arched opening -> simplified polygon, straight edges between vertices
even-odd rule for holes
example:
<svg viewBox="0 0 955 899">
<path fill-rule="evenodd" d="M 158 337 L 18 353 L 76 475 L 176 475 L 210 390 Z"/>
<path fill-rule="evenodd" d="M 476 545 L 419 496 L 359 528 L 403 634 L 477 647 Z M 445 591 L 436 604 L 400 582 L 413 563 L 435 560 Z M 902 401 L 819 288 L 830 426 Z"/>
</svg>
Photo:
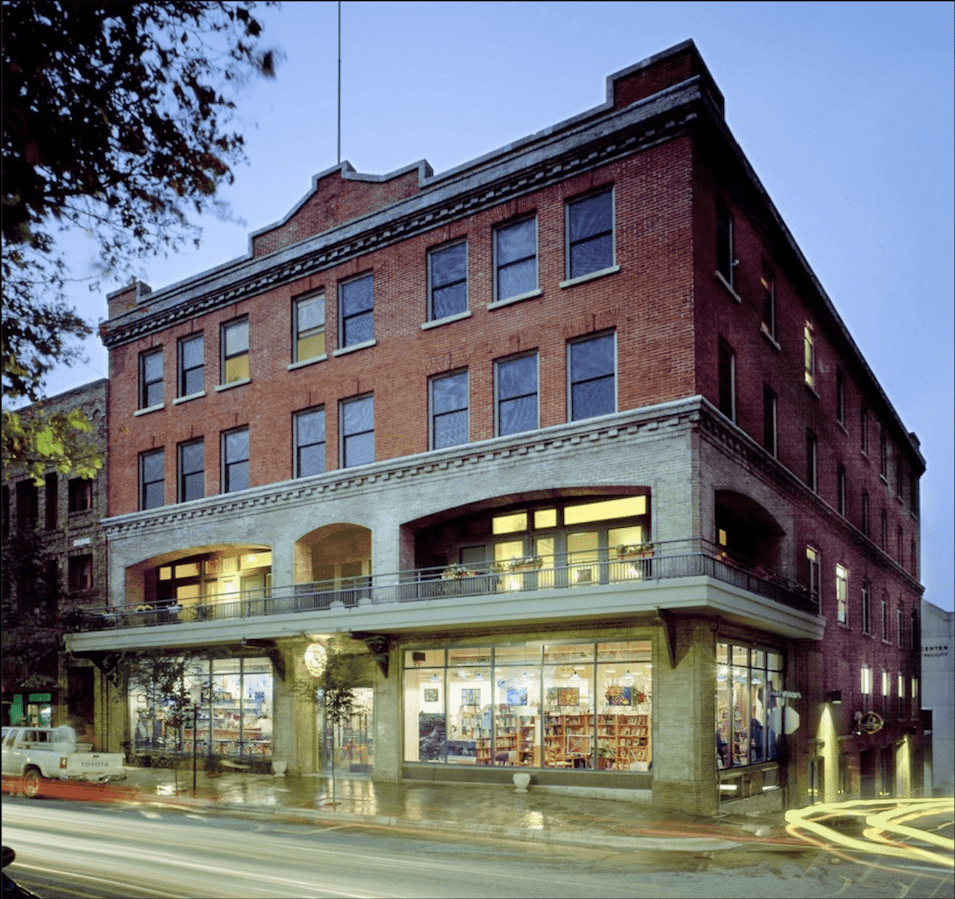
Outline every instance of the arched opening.
<svg viewBox="0 0 955 899">
<path fill-rule="evenodd" d="M 781 548 L 785 532 L 773 516 L 763 507 L 751 498 L 733 491 L 717 490 L 715 494 L 715 537 L 718 551 L 734 563 L 750 568 L 758 574 L 760 568 L 767 573 L 780 571 Z"/>
<path fill-rule="evenodd" d="M 347 604 L 350 596 L 357 599 L 361 591 L 369 586 L 372 572 L 372 531 L 366 527 L 349 523 L 335 523 L 321 527 L 301 537 L 295 544 L 295 580 L 300 590 L 304 587 L 335 594 Z"/>
</svg>

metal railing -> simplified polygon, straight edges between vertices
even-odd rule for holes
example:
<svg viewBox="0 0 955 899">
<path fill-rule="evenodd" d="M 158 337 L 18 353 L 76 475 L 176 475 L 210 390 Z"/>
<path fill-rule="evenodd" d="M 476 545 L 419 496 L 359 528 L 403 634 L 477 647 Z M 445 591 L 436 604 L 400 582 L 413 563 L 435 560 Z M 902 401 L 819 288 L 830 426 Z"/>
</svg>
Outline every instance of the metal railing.
<svg viewBox="0 0 955 899">
<path fill-rule="evenodd" d="M 198 603 L 180 606 L 176 603 L 141 605 L 134 608 L 90 610 L 77 629 L 85 631 L 255 617 L 371 606 L 559 589 L 584 590 L 604 585 L 631 584 L 705 576 L 804 612 L 819 614 L 817 598 L 773 572 L 734 556 L 703 540 L 654 543 L 652 550 L 622 552 L 624 548 L 515 559 L 504 562 L 413 569 L 375 577 L 353 578 L 346 582 L 317 582 L 278 587 L 262 592 L 208 596 Z"/>
</svg>

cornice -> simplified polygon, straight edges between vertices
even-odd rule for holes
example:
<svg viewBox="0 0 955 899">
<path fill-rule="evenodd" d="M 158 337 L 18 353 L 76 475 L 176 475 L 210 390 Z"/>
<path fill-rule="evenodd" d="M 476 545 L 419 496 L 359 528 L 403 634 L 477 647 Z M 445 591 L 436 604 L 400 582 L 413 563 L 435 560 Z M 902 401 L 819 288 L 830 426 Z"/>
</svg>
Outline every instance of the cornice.
<svg viewBox="0 0 955 899">
<path fill-rule="evenodd" d="M 436 178 L 415 197 L 397 202 L 383 210 L 265 256 L 248 259 L 209 272 L 210 287 L 203 289 L 201 275 L 168 290 L 149 294 L 140 307 L 101 325 L 100 337 L 107 348 L 112 349 L 185 320 L 240 301 L 438 227 L 594 169 L 673 138 L 687 128 L 705 108 L 707 116 L 715 114 L 711 105 L 703 102 L 698 76 L 632 106 L 588 121 L 564 133 L 519 146 L 514 151 L 446 179 Z"/>
<path fill-rule="evenodd" d="M 699 397 L 686 399 L 538 430 L 517 436 L 493 439 L 457 447 L 453 450 L 434 451 L 349 469 L 336 470 L 307 478 L 264 485 L 234 494 L 220 495 L 103 520 L 103 526 L 110 540 L 125 539 L 206 519 L 267 510 L 280 505 L 290 511 L 301 505 L 309 505 L 359 490 L 384 489 L 422 478 L 453 473 L 479 474 L 485 466 L 495 466 L 508 461 L 539 460 L 578 447 L 624 438 L 647 440 L 671 437 L 683 430 L 688 432 L 699 419 Z"/>
</svg>

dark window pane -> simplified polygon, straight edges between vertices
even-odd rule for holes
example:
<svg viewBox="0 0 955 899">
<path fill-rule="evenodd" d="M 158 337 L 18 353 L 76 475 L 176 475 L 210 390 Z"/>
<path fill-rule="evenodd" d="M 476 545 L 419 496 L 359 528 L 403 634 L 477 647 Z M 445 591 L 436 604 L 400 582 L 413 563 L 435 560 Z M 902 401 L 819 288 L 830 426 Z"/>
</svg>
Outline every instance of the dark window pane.
<svg viewBox="0 0 955 899">
<path fill-rule="evenodd" d="M 321 443 L 304 446 L 299 448 L 298 471 L 298 476 L 303 477 L 324 472 L 324 459 L 325 443 Z"/>
<path fill-rule="evenodd" d="M 612 375 L 599 379 L 585 382 L 575 385 L 572 389 L 573 421 L 594 416 L 613 413 L 615 410 L 614 379 Z"/>
<path fill-rule="evenodd" d="M 343 341 L 345 347 L 373 340 L 373 314 L 369 312 L 345 320 L 343 324 Z"/>
<path fill-rule="evenodd" d="M 500 363 L 498 367 L 498 397 L 502 400 L 526 394 L 537 392 L 537 356 L 527 356 Z"/>
<path fill-rule="evenodd" d="M 461 282 L 433 290 L 432 297 L 432 319 L 436 320 L 467 311 L 467 283 Z"/>
<path fill-rule="evenodd" d="M 142 461 L 142 473 L 144 482 L 154 482 L 163 478 L 163 464 L 164 460 L 162 452 L 143 454 Z"/>
<path fill-rule="evenodd" d="M 323 442 L 325 438 L 325 419 L 323 410 L 298 415 L 296 419 L 298 431 L 297 439 L 300 446 L 308 445 L 319 442 Z"/>
<path fill-rule="evenodd" d="M 182 468 L 185 473 L 190 473 L 203 470 L 203 466 L 204 448 L 201 442 L 182 445 L 181 452 L 181 460 Z"/>
<path fill-rule="evenodd" d="M 438 449 L 461 444 L 468 442 L 468 410 L 462 410 L 443 414 L 435 417 L 434 424 L 434 448 Z"/>
<path fill-rule="evenodd" d="M 161 507 L 164 503 L 164 485 L 162 481 L 150 483 L 144 485 L 143 496 L 143 509 L 147 510 Z"/>
<path fill-rule="evenodd" d="M 500 423 L 499 432 L 501 436 L 533 429 L 537 427 L 537 394 L 530 396 L 500 402 Z"/>
<path fill-rule="evenodd" d="M 499 269 L 498 290 L 497 300 L 502 300 L 514 296 L 532 291 L 536 288 L 536 259 L 531 259 L 516 263 L 504 268 Z"/>
<path fill-rule="evenodd" d="M 608 234 L 596 237 L 571 246 L 571 265 L 570 278 L 578 277 L 610 267 L 613 263 L 613 236 Z"/>
<path fill-rule="evenodd" d="M 614 337 L 611 333 L 601 337 L 576 343 L 571 346 L 571 359 L 572 379 L 576 382 L 614 373 Z"/>
<path fill-rule="evenodd" d="M 185 475 L 183 479 L 182 501 L 188 501 L 204 497 L 204 477 L 202 472 L 201 472 Z"/>
<path fill-rule="evenodd" d="M 249 434 L 248 430 L 240 430 L 225 435 L 225 448 L 226 462 L 231 463 L 249 459 Z"/>
<path fill-rule="evenodd" d="M 432 268 L 431 273 L 431 282 L 434 290 L 452 283 L 463 281 L 467 274 L 467 245 L 463 243 L 446 249 L 434 252 L 430 256 Z"/>
<path fill-rule="evenodd" d="M 373 434 L 366 433 L 344 438 L 345 467 L 349 467 L 374 462 Z"/>
<path fill-rule="evenodd" d="M 342 311 L 344 317 L 371 310 L 373 306 L 372 277 L 368 276 L 343 284 L 341 289 Z"/>
<path fill-rule="evenodd" d="M 226 472 L 226 492 L 233 492 L 247 489 L 249 485 L 248 474 L 248 461 L 243 461 L 238 463 L 227 465 Z"/>
<path fill-rule="evenodd" d="M 155 405 L 159 405 L 162 401 L 162 381 L 144 385 L 144 392 L 143 407 L 148 408 Z"/>
<path fill-rule="evenodd" d="M 536 222 L 534 218 L 514 225 L 499 229 L 497 233 L 497 265 L 502 266 L 536 255 Z"/>
<path fill-rule="evenodd" d="M 349 402 L 343 406 L 343 429 L 346 436 L 372 430 L 374 421 L 373 414 L 373 400 L 370 396 L 362 399 Z"/>
<path fill-rule="evenodd" d="M 228 357 L 248 351 L 248 320 L 237 322 L 225 326 L 224 333 L 225 355 Z"/>
<path fill-rule="evenodd" d="M 143 373 L 145 381 L 153 381 L 161 379 L 162 375 L 162 352 L 153 352 L 143 357 Z"/>
<path fill-rule="evenodd" d="M 194 368 L 203 364 L 203 337 L 198 337 L 185 340 L 181 344 L 183 368 L 188 369 Z"/>
<path fill-rule="evenodd" d="M 608 192 L 596 196 L 590 197 L 574 202 L 570 208 L 570 240 L 574 243 L 612 230 L 613 225 L 612 216 L 612 194 Z"/>
<path fill-rule="evenodd" d="M 464 372 L 456 375 L 433 379 L 432 383 L 433 397 L 433 409 L 435 413 L 440 413 L 467 408 L 467 376 Z"/>
</svg>

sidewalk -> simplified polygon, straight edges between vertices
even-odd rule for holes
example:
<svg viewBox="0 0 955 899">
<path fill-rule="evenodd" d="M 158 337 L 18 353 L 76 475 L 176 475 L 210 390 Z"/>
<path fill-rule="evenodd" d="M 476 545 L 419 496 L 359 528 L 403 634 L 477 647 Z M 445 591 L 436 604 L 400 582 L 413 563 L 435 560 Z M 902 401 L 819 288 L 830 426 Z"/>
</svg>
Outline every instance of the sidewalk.
<svg viewBox="0 0 955 899">
<path fill-rule="evenodd" d="M 376 783 L 365 777 L 350 775 L 336 778 L 334 805 L 327 775 L 273 777 L 239 772 L 210 776 L 203 772 L 197 774 L 194 797 L 192 771 L 127 767 L 126 787 L 135 789 L 138 802 L 195 810 L 213 809 L 233 815 L 279 817 L 341 825 L 346 823 L 408 828 L 446 833 L 470 833 L 511 839 L 689 852 L 708 852 L 735 848 L 757 837 L 784 836 L 782 815 L 699 817 L 654 809 L 647 790 L 626 794 L 621 791 L 531 786 L 525 794 L 508 785 L 440 783 L 426 782 Z"/>
</svg>

